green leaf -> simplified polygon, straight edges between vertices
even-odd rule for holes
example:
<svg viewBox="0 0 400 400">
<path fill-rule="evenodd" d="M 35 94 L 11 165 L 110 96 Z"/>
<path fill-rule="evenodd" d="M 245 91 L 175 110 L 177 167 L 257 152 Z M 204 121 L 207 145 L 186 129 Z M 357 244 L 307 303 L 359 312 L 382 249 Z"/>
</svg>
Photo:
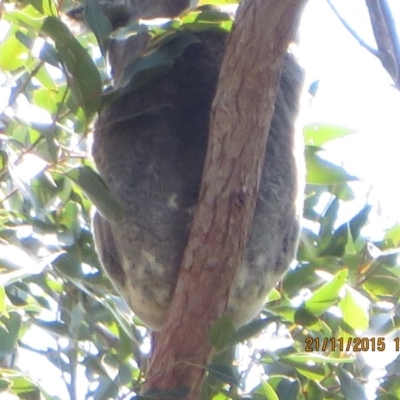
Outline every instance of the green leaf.
<svg viewBox="0 0 400 400">
<path fill-rule="evenodd" d="M 10 272 L 0 272 L 0 285 L 7 287 L 12 284 L 25 278 L 41 273 L 46 266 L 48 265 L 62 253 L 60 252 L 54 252 L 45 257 L 35 260 L 25 251 L 23 249 L 16 246 L 8 245 L 2 245 L 0 242 L 0 261 L 3 266 L 7 266 Z"/>
<path fill-rule="evenodd" d="M 16 375 L 10 379 L 12 383 L 11 390 L 13 394 L 19 395 L 19 399 L 40 400 L 41 398 L 41 394 L 38 387 L 27 377 L 21 374 L 20 376 Z"/>
<path fill-rule="evenodd" d="M 7 356 L 11 355 L 16 349 L 17 342 L 19 333 L 21 328 L 22 318 L 18 313 L 14 312 L 10 312 L 8 317 L 4 316 L 0 316 L 0 323 L 6 328 L 0 327 L 0 335 L 1 339 L 0 342 L 0 360 Z"/>
<path fill-rule="evenodd" d="M 50 94 L 51 92 L 49 91 L 55 91 L 58 89 L 52 76 L 47 69 L 43 66 L 37 72 L 35 76 L 36 79 L 47 89 L 48 89 L 47 93 Z"/>
<path fill-rule="evenodd" d="M 79 167 L 69 171 L 66 175 L 67 176 L 82 188 L 88 197 L 97 208 L 101 215 L 108 220 L 119 221 L 123 216 L 123 212 L 119 203 L 115 197 L 111 193 L 100 176 L 90 167 L 84 166 L 83 167 Z"/>
<path fill-rule="evenodd" d="M 4 71 L 12 71 L 19 68 L 24 65 L 26 60 L 27 50 L 25 46 L 17 39 L 17 37 L 12 34 L 0 42 L 0 69 Z"/>
<path fill-rule="evenodd" d="M 346 399 L 347 400 L 367 400 L 367 398 L 364 387 L 358 380 L 347 371 L 340 367 L 338 367 L 336 371 L 338 377 L 340 381 L 341 390 Z"/>
<path fill-rule="evenodd" d="M 49 36 L 55 41 L 59 60 L 64 67 L 75 102 L 77 107 L 82 107 L 85 113 L 86 118 L 90 119 L 97 110 L 100 104 L 102 88 L 101 78 L 99 72 L 90 56 L 68 29 L 66 25 L 56 18 L 52 17 L 47 17 L 44 22 L 41 29 L 43 33 Z"/>
<path fill-rule="evenodd" d="M 322 400 L 326 397 L 323 396 L 323 392 L 320 385 L 316 382 L 312 380 L 309 380 L 303 387 L 302 391 L 304 395 L 306 400 Z"/>
<path fill-rule="evenodd" d="M 276 375 L 268 379 L 268 382 L 273 389 L 278 395 L 279 399 L 290 400 L 298 400 L 300 393 L 300 385 L 298 381 L 294 379 L 289 378 L 285 376 Z"/>
<path fill-rule="evenodd" d="M 376 336 L 386 335 L 392 332 L 397 328 L 398 328 L 398 324 L 391 313 L 383 313 L 374 316 L 370 319 L 369 330 L 371 332 Z"/>
<path fill-rule="evenodd" d="M 42 14 L 48 15 L 49 16 L 53 16 L 57 15 L 57 10 L 55 6 L 56 3 L 54 1 L 42 0 L 28 0 L 29 3 L 38 11 Z"/>
<path fill-rule="evenodd" d="M 306 181 L 308 184 L 323 185 L 331 185 L 342 184 L 350 181 L 354 181 L 358 180 L 358 178 L 349 174 L 342 168 L 320 157 L 316 153 L 321 149 L 308 146 L 306 149 L 306 168 L 307 172 L 306 177 Z"/>
<path fill-rule="evenodd" d="M 196 19 L 196 22 L 204 22 L 211 23 L 227 21 L 231 21 L 231 18 L 228 13 L 216 10 L 213 10 L 209 11 L 202 11 L 198 16 Z"/>
<path fill-rule="evenodd" d="M 18 31 L 15 33 L 15 37 L 30 51 L 34 43 L 34 38 L 31 36 L 27 35 L 24 33 L 20 31 Z"/>
<path fill-rule="evenodd" d="M 61 254 L 55 262 L 54 265 L 58 270 L 70 278 L 83 279 L 82 266 L 79 253 L 73 247 L 69 248 L 67 253 Z"/>
<path fill-rule="evenodd" d="M 53 335 L 64 337 L 69 337 L 69 330 L 67 325 L 63 323 L 55 321 L 44 321 L 37 319 L 34 321 L 37 326 L 41 328 L 48 333 L 55 334 Z"/>
<path fill-rule="evenodd" d="M 214 354 L 210 363 L 205 367 L 208 371 L 202 386 L 201 400 L 205 400 L 212 399 L 218 393 L 220 393 L 224 383 L 229 383 L 232 385 L 237 386 L 240 380 L 237 368 L 234 368 L 232 364 L 234 359 L 235 347 L 226 345 L 225 349 Z"/>
<path fill-rule="evenodd" d="M 273 288 L 268 294 L 265 303 L 270 303 L 274 301 L 279 300 L 281 298 L 281 294 L 280 293 L 277 289 Z"/>
<path fill-rule="evenodd" d="M 60 86 L 55 89 L 57 90 L 47 90 L 50 88 L 40 88 L 34 91 L 32 99 L 34 104 L 46 110 L 51 114 L 55 113 L 57 111 L 62 100 L 65 95 L 65 92 L 67 88 L 65 84 L 64 86 Z M 53 125 L 50 132 L 55 132 L 56 130 Z"/>
<path fill-rule="evenodd" d="M 342 126 L 333 124 L 319 123 L 314 123 L 303 126 L 303 132 L 306 145 L 314 146 L 318 147 L 326 143 L 335 139 L 340 138 L 353 134 L 357 132 L 357 130 Z"/>
<path fill-rule="evenodd" d="M 289 270 L 285 277 L 283 281 L 283 287 L 285 292 L 294 293 L 300 290 L 304 287 L 308 287 L 316 282 L 315 266 L 310 264 L 305 264 L 307 265 L 302 265 L 298 267 L 293 270 Z"/>
<path fill-rule="evenodd" d="M 168 69 L 172 66 L 175 59 L 179 58 L 187 47 L 191 44 L 199 42 L 199 39 L 192 33 L 188 31 L 179 31 L 168 35 L 159 42 L 157 48 L 141 57 L 128 66 L 124 72 L 121 84 L 123 87 L 128 85 L 128 91 L 144 85 L 144 83 L 154 76 Z"/>
<path fill-rule="evenodd" d="M 230 318 L 228 316 L 224 315 L 215 322 L 212 326 L 209 335 L 210 342 L 215 349 L 219 351 L 226 348 L 226 347 L 231 345 L 231 341 L 232 337 L 236 330 L 235 329 Z"/>
<path fill-rule="evenodd" d="M 233 367 L 228 365 L 220 365 L 213 364 L 206 366 L 206 370 L 215 378 L 219 380 L 221 382 L 226 383 L 237 386 L 240 384 L 240 379 L 238 375 Z"/>
<path fill-rule="evenodd" d="M 356 295 L 352 290 L 346 289 L 346 293 L 344 297 L 340 300 L 339 305 L 343 315 L 343 321 L 353 329 L 356 330 L 364 330 L 368 328 L 369 322 L 368 310 L 359 303 L 354 296 Z M 356 294 L 359 296 L 362 294 Z"/>
<path fill-rule="evenodd" d="M 353 247 L 351 242 L 355 242 L 359 237 L 361 230 L 365 225 L 368 219 L 372 207 L 370 204 L 366 204 L 351 220 L 341 225 L 334 233 L 331 240 L 327 246 L 320 252 L 320 256 L 336 256 L 340 257 L 344 255 L 347 246 Z"/>
<path fill-rule="evenodd" d="M 97 0 L 86 0 L 85 5 L 84 17 L 87 24 L 94 34 L 97 40 L 102 53 L 105 56 L 107 48 L 109 37 L 112 31 L 112 27 L 111 23 L 104 13 Z"/>
<path fill-rule="evenodd" d="M 293 360 L 290 361 L 284 358 L 282 358 L 282 362 L 283 361 L 291 366 L 296 369 L 296 371 L 305 377 L 313 380 L 319 382 L 326 377 L 326 369 L 324 366 L 318 365 L 306 365 L 308 364 L 294 362 Z"/>
<path fill-rule="evenodd" d="M 396 297 L 400 294 L 399 278 L 389 270 L 385 268 L 384 270 L 383 268 L 378 271 L 374 273 L 371 277 L 362 284 L 362 288 L 372 295 L 377 296 L 392 296 Z"/>
<path fill-rule="evenodd" d="M 385 239 L 391 242 L 393 246 L 400 246 L 400 224 L 398 223 L 386 231 L 385 235 Z"/>
<path fill-rule="evenodd" d="M 53 46 L 46 42 L 45 42 L 42 47 L 39 54 L 39 58 L 43 61 L 55 67 L 59 67 L 58 58 L 57 52 L 56 51 Z"/>
<path fill-rule="evenodd" d="M 6 294 L 5 289 L 3 285 L 0 285 L 0 316 L 3 315 L 8 318 L 9 316 L 8 312 L 7 311 L 6 298 Z"/>
<path fill-rule="evenodd" d="M 279 397 L 271 386 L 267 381 L 262 381 L 261 384 L 262 391 L 265 399 L 268 400 L 279 400 Z"/>
<path fill-rule="evenodd" d="M 76 303 L 72 305 L 71 315 L 71 319 L 68 326 L 71 337 L 72 337 L 76 340 L 82 340 L 80 333 L 82 326 L 85 321 L 85 319 L 87 316 L 83 307 L 80 303 Z"/>
<path fill-rule="evenodd" d="M 38 17 L 33 15 L 27 7 L 23 11 L 19 10 L 12 11 L 6 13 L 5 18 L 7 20 L 14 26 L 26 26 L 32 28 L 36 31 L 39 31 L 44 19 L 42 16 Z"/>
<path fill-rule="evenodd" d="M 392 376 L 389 376 L 387 380 L 383 381 L 380 385 L 380 386 L 382 390 L 378 391 L 378 395 L 376 399 L 379 400 L 398 400 L 400 397 L 400 382 L 399 378 L 397 374 L 393 374 Z"/>
<path fill-rule="evenodd" d="M 322 364 L 324 365 L 328 363 L 337 364 L 352 364 L 356 360 L 352 357 L 334 357 L 319 355 L 314 354 L 316 353 L 303 353 L 299 352 L 299 353 L 292 354 L 281 357 L 282 358 L 300 364 L 308 364 L 312 362 L 316 364 Z"/>
<path fill-rule="evenodd" d="M 306 310 L 310 312 L 317 317 L 318 317 L 333 305 L 337 304 L 339 297 L 339 292 L 343 286 L 346 282 L 348 275 L 348 269 L 343 269 L 336 274 L 332 279 L 317 290 L 313 294 L 309 299 L 305 301 L 303 305 Z"/>
<path fill-rule="evenodd" d="M 294 321 L 297 324 L 306 327 L 310 327 L 318 323 L 318 319 L 314 314 L 303 307 L 299 307 L 295 312 Z"/>
<path fill-rule="evenodd" d="M 263 319 L 255 320 L 243 326 L 236 331 L 233 335 L 231 339 L 231 343 L 232 345 L 240 343 L 254 336 L 262 331 L 266 327 L 272 323 L 279 321 L 279 317 L 270 317 Z"/>
<path fill-rule="evenodd" d="M 0 393 L 3 392 L 4 392 L 8 389 L 9 389 L 12 384 L 11 380 L 5 379 L 0 378 Z"/>
</svg>

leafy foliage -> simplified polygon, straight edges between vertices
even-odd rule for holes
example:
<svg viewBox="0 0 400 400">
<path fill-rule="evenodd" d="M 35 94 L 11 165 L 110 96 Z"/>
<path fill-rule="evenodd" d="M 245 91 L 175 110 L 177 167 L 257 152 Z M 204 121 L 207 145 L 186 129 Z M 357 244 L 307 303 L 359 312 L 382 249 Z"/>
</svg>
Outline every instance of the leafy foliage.
<svg viewBox="0 0 400 400">
<path fill-rule="evenodd" d="M 90 225 L 92 202 L 109 218 L 119 219 L 118 205 L 95 171 L 88 153 L 93 118 L 104 100 L 101 95 L 102 87 L 108 85 L 105 60 L 99 51 L 93 34 L 74 35 L 60 17 L 63 12 L 54 1 L 31 0 L 27 3 L 7 3 L 2 24 L 6 33 L 0 45 L 1 98 L 6 98 L 0 117 L 0 393 L 13 394 L 22 399 L 89 398 L 97 399 L 120 398 L 136 391 L 142 380 L 142 368 L 149 341 L 146 331 L 126 307 L 102 272 L 95 251 Z M 400 243 L 400 226 L 396 225 L 382 234 L 381 240 L 373 242 L 363 235 L 363 228 L 368 224 L 371 207 L 368 203 L 343 223 L 339 222 L 354 196 L 351 184 L 357 178 L 321 157 L 324 144 L 354 132 L 344 127 L 327 124 L 315 124 L 305 128 L 308 187 L 305 200 L 304 223 L 297 265 L 288 272 L 282 284 L 270 294 L 264 316 L 269 318 L 253 322 L 236 332 L 228 320 L 220 320 L 209 335 L 217 354 L 209 367 L 205 398 L 304 399 L 364 399 L 371 368 L 360 355 L 367 350 L 378 352 L 389 347 L 398 352 L 400 270 L 397 257 Z M 131 80 L 137 72 L 166 65 L 190 43 L 190 37 L 171 36 L 170 30 L 185 24 L 196 30 L 210 27 L 231 28 L 225 14 L 206 11 L 192 13 L 153 30 L 161 50 L 128 71 Z M 380 383 L 379 399 L 399 399 L 399 358 L 394 357 Z M 39 382 L 24 371 L 24 362 L 35 354 L 51 366 L 49 381 L 62 382 L 54 395 L 48 382 Z M 87 16 L 103 53 L 111 27 L 91 0 Z M 238 352 L 249 354 L 250 365 L 232 366 L 232 348 L 239 342 L 245 343 Z M 245 385 L 257 364 L 259 383 L 252 389 Z M 273 342 L 277 333 L 281 341 L 273 352 L 265 342 Z M 67 1 L 62 6 L 68 10 L 73 5 Z M 233 3 L 229 1 L 212 1 L 216 4 Z"/>
</svg>

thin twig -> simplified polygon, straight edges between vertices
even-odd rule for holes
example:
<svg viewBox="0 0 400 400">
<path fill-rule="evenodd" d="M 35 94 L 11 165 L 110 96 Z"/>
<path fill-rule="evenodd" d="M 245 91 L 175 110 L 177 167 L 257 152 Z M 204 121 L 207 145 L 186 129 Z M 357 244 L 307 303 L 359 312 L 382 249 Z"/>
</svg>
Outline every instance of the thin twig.
<svg viewBox="0 0 400 400">
<path fill-rule="evenodd" d="M 359 43 L 362 46 L 372 54 L 377 57 L 380 58 L 380 56 L 379 51 L 375 49 L 365 42 L 358 34 L 349 24 L 340 14 L 335 7 L 331 1 L 332 0 L 326 0 L 328 4 L 337 17 L 343 25 L 348 31 Z"/>
</svg>

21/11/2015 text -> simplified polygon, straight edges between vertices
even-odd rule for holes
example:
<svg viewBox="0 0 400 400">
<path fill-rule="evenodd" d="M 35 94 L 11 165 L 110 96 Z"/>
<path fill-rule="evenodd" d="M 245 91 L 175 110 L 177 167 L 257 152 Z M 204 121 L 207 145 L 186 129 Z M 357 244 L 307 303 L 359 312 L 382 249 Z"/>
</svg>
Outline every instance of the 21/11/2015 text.
<svg viewBox="0 0 400 400">
<path fill-rule="evenodd" d="M 307 337 L 305 340 L 305 352 L 328 351 L 343 351 L 350 352 L 373 351 L 383 352 L 386 348 L 385 337 L 351 337 L 346 339 L 342 338 L 329 338 L 327 337 L 322 339 L 318 338 Z M 394 345 L 395 351 L 400 351 L 400 337 L 398 338 L 394 338 Z"/>
</svg>

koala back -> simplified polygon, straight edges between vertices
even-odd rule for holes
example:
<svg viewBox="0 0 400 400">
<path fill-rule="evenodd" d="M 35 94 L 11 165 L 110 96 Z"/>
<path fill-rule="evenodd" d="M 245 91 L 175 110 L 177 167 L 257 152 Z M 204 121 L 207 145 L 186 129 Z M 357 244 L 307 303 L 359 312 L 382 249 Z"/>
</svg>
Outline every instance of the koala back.
<svg viewBox="0 0 400 400">
<path fill-rule="evenodd" d="M 225 48 L 226 33 L 218 31 L 196 32 L 199 42 L 190 45 L 169 71 L 156 77 L 137 90 L 127 94 L 108 105 L 100 114 L 94 134 L 93 156 L 100 174 L 121 203 L 126 218 L 119 222 L 107 221 L 97 213 L 94 219 L 96 245 L 102 262 L 107 272 L 134 312 L 151 328 L 159 329 L 163 326 L 176 283 L 183 253 L 189 237 L 190 226 L 198 199 L 207 145 L 211 105 Z M 302 153 L 294 132 L 302 83 L 302 71 L 293 57 L 287 54 L 267 145 L 258 198 L 243 263 L 239 266 L 230 289 L 227 311 L 236 326 L 240 326 L 254 318 L 262 307 L 267 293 L 277 282 L 292 260 L 297 247 L 303 183 Z M 114 76 L 120 76 L 127 65 L 122 56 L 136 52 L 133 42 L 119 43 L 112 62 Z"/>
</svg>

